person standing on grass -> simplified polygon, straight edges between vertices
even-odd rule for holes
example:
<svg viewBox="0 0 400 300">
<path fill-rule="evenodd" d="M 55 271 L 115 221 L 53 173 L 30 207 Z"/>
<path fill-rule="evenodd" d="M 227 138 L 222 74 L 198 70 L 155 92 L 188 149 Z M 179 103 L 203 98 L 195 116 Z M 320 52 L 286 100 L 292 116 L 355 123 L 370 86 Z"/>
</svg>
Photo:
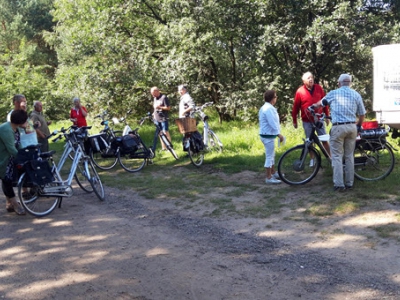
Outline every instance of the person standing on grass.
<svg viewBox="0 0 400 300">
<path fill-rule="evenodd" d="M 305 134 L 306 138 L 309 138 L 311 134 L 313 129 L 312 122 L 314 121 L 312 116 L 307 112 L 307 108 L 316 103 L 324 97 L 325 93 L 322 87 L 318 84 L 314 83 L 314 77 L 311 72 L 307 72 L 302 75 L 303 86 L 297 89 L 296 94 L 295 92 L 294 102 L 292 110 L 292 114 L 293 124 L 294 128 L 298 129 L 297 118 L 300 111 L 303 127 Z M 317 135 L 326 135 L 325 123 L 322 128 L 317 128 Z M 329 111 L 328 107 L 325 107 L 319 111 L 315 111 L 318 113 L 324 112 L 327 117 L 329 117 Z M 330 155 L 330 149 L 329 142 L 322 142 L 324 147 L 327 151 Z M 315 162 L 312 156 L 310 162 L 310 167 L 313 167 Z M 325 119 L 326 125 L 329 125 L 329 120 L 328 118 Z"/>
<path fill-rule="evenodd" d="M 70 115 L 70 121 L 74 123 L 72 124 L 75 125 L 79 127 L 87 126 L 86 118 L 87 114 L 87 110 L 85 107 L 81 105 L 80 100 L 79 98 L 75 97 L 73 100 L 74 107 L 71 108 Z"/>
<path fill-rule="evenodd" d="M 195 103 L 193 99 L 188 92 L 187 87 L 188 86 L 183 85 L 179 85 L 178 87 L 178 91 L 181 96 L 180 98 L 179 109 L 179 116 L 180 118 L 189 117 L 194 110 L 195 108 Z"/>
<path fill-rule="evenodd" d="M 47 121 L 44 116 L 42 110 L 42 103 L 39 101 L 34 101 L 34 109 L 31 114 L 30 116 L 33 123 L 39 125 L 36 131 L 37 133 L 38 142 L 41 144 L 40 148 L 42 152 L 46 152 L 49 151 L 49 145 L 48 140 L 46 137 L 51 134 L 48 126 L 51 124 L 51 121 Z"/>
<path fill-rule="evenodd" d="M 338 84 L 339 88 L 329 92 L 324 98 L 314 105 L 317 109 L 321 106 L 325 107 L 329 105 L 332 118 L 332 128 L 330 134 L 330 139 L 332 160 L 334 191 L 340 192 L 353 188 L 354 176 L 354 152 L 357 133 L 363 122 L 366 111 L 360 94 L 354 90 L 350 88 L 352 77 L 348 74 L 341 74 L 338 80 Z M 345 163 L 345 180 L 343 177 L 343 158 Z"/>
<path fill-rule="evenodd" d="M 266 170 L 266 178 L 265 182 L 268 184 L 278 184 L 282 182 L 279 179 L 279 174 L 275 171 L 274 167 L 275 161 L 275 141 L 277 136 L 282 143 L 284 140 L 283 134 L 280 134 L 280 122 L 278 112 L 274 106 L 277 101 L 277 96 L 275 90 L 267 90 L 264 94 L 264 99 L 265 103 L 259 111 L 259 132 L 260 138 L 265 148 L 265 162 L 264 166 Z"/>
<path fill-rule="evenodd" d="M 169 140 L 171 141 L 170 135 L 168 129 L 169 129 L 168 122 L 168 111 L 170 111 L 170 106 L 168 97 L 160 92 L 160 90 L 155 86 L 150 89 L 151 94 L 154 98 L 153 107 L 154 109 L 153 116 L 157 123 L 161 125 L 163 131 Z M 166 147 L 164 143 L 160 138 L 161 143 L 162 147 L 162 151 L 167 151 Z"/>
</svg>

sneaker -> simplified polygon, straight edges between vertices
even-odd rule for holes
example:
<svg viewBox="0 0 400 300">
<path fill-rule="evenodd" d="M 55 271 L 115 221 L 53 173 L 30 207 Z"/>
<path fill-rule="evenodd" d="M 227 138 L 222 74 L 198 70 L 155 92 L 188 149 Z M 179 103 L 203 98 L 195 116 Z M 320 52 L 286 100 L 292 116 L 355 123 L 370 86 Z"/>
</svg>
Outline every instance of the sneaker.
<svg viewBox="0 0 400 300">
<path fill-rule="evenodd" d="M 276 173 L 272 174 L 272 177 L 276 179 L 280 179 L 279 173 L 278 172 L 274 172 Z"/>
<path fill-rule="evenodd" d="M 339 186 L 334 186 L 334 191 L 339 192 L 343 192 L 347 189 L 345 187 Z"/>
<path fill-rule="evenodd" d="M 270 179 L 266 179 L 265 182 L 265 183 L 270 184 L 277 184 L 281 183 L 281 181 L 277 179 L 272 176 Z"/>
<path fill-rule="evenodd" d="M 348 190 L 352 190 L 353 188 L 353 186 L 347 185 L 345 185 L 345 189 Z"/>
<path fill-rule="evenodd" d="M 314 167 L 315 166 L 315 162 L 314 159 L 310 159 L 309 167 Z"/>
</svg>

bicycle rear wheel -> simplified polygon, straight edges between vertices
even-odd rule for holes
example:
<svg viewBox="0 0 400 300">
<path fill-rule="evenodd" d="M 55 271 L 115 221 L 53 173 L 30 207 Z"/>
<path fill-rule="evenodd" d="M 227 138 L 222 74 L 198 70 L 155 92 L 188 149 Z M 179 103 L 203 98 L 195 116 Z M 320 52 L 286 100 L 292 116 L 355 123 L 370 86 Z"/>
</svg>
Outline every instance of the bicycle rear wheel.
<svg viewBox="0 0 400 300">
<path fill-rule="evenodd" d="M 354 165 L 355 177 L 360 180 L 365 181 L 373 181 L 382 179 L 388 176 L 392 171 L 394 167 L 395 163 L 395 159 L 393 151 L 385 142 L 375 141 L 362 140 L 361 142 L 357 142 L 356 148 L 354 154 Z"/>
<path fill-rule="evenodd" d="M 188 150 L 188 155 L 191 161 L 196 167 L 200 167 L 202 164 L 204 160 L 204 153 L 203 151 L 197 152 L 193 151 L 191 146 Z"/>
<path fill-rule="evenodd" d="M 147 159 L 153 157 L 148 157 L 147 153 L 146 155 L 147 150 L 144 148 L 140 148 L 142 149 L 138 149 L 136 152 L 126 153 L 122 153 L 121 150 L 118 153 L 118 160 L 122 168 L 128 172 L 137 172 L 144 168 Z"/>
<path fill-rule="evenodd" d="M 167 136 L 163 135 L 160 135 L 162 141 L 165 145 L 166 147 L 176 160 L 178 159 L 178 156 L 174 150 L 172 146 L 172 143 L 168 140 Z"/>
<path fill-rule="evenodd" d="M 209 131 L 208 129 L 208 139 L 209 137 L 208 146 L 209 150 L 215 151 L 218 152 L 222 152 L 223 150 L 223 145 L 222 143 L 214 132 L 210 129 Z"/>
<path fill-rule="evenodd" d="M 88 180 L 90 183 L 94 192 L 98 198 L 99 200 L 104 201 L 105 199 L 105 194 L 103 185 L 98 173 L 96 169 L 90 160 L 86 160 L 84 163 L 84 168 L 85 168 Z"/>
<path fill-rule="evenodd" d="M 117 163 L 118 159 L 117 156 L 109 153 L 109 149 L 104 149 L 99 152 L 94 152 L 91 148 L 90 153 L 90 157 L 92 161 L 96 167 L 102 170 L 109 170 L 113 168 Z"/>
<path fill-rule="evenodd" d="M 18 195 L 21 203 L 25 210 L 32 215 L 38 217 L 42 217 L 47 215 L 51 213 L 55 209 L 62 199 L 62 197 L 57 197 L 53 196 L 47 197 L 41 196 L 41 191 L 44 187 L 58 185 L 57 183 L 50 183 L 43 186 L 34 185 L 33 183 L 29 182 L 27 178 L 26 173 L 25 173 L 20 176 L 18 184 Z"/>
<path fill-rule="evenodd" d="M 319 154 L 315 148 L 309 147 L 308 151 L 304 151 L 306 150 L 304 145 L 298 145 L 288 150 L 283 154 L 279 160 L 278 165 L 278 173 L 281 180 L 288 184 L 293 185 L 299 185 L 307 183 L 313 179 L 318 172 L 321 165 L 321 158 Z M 311 161 L 311 157 L 313 157 L 313 162 Z"/>
</svg>

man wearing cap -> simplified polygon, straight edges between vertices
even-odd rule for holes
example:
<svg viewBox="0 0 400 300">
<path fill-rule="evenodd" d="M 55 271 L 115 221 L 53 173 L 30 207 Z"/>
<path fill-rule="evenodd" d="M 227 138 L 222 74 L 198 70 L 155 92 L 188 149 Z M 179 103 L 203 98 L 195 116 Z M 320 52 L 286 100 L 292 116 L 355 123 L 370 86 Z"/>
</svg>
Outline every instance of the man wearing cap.
<svg viewBox="0 0 400 300">
<path fill-rule="evenodd" d="M 363 122 L 366 111 L 360 94 L 354 90 L 350 88 L 352 77 L 348 74 L 341 74 L 338 80 L 338 84 L 339 88 L 330 92 L 314 106 L 325 106 L 329 105 L 332 120 L 332 128 L 330 134 L 330 140 L 333 174 L 334 191 L 343 191 L 347 189 L 352 189 L 354 180 L 354 152 L 357 133 Z M 343 179 L 343 157 L 345 164 L 345 175 Z"/>
</svg>

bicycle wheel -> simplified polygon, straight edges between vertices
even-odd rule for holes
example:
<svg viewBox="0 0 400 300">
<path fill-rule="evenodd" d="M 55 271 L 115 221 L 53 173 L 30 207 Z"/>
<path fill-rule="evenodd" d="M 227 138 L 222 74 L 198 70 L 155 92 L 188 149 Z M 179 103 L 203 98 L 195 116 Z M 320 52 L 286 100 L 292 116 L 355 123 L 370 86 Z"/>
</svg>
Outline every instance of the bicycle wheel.
<svg viewBox="0 0 400 300">
<path fill-rule="evenodd" d="M 95 166 L 102 170 L 109 170 L 113 168 L 117 163 L 118 159 L 116 158 L 118 157 L 113 154 L 109 153 L 109 149 L 104 149 L 99 152 L 94 153 L 92 149 L 90 151 L 90 157 Z"/>
<path fill-rule="evenodd" d="M 365 181 L 373 181 L 382 179 L 389 175 L 392 171 L 394 167 L 395 163 L 395 159 L 393 151 L 385 142 L 363 140 L 357 143 L 356 148 L 354 153 L 354 157 L 355 177 L 360 180 Z"/>
<path fill-rule="evenodd" d="M 86 172 L 84 166 L 80 163 L 79 163 L 76 170 L 74 177 L 76 182 L 77 182 L 81 189 L 88 193 L 92 193 L 93 192 L 93 188 L 86 175 Z"/>
<path fill-rule="evenodd" d="M 121 151 L 118 152 L 118 160 L 122 168 L 128 172 L 132 172 L 131 173 L 140 171 L 146 164 L 146 159 L 149 158 L 145 153 L 145 149 L 139 149 L 134 153 L 121 153 Z"/>
<path fill-rule="evenodd" d="M 29 182 L 27 178 L 26 173 L 23 173 L 20 177 L 18 184 L 18 195 L 21 203 L 25 210 L 32 215 L 38 217 L 42 217 L 47 215 L 51 213 L 55 209 L 62 199 L 62 197 L 50 196 L 49 197 L 41 196 L 41 192 L 45 187 L 58 185 L 57 183 L 53 183 L 47 184 L 43 186 L 34 185 L 33 183 Z"/>
<path fill-rule="evenodd" d="M 208 139 L 209 137 L 208 145 L 208 149 L 214 151 L 218 152 L 222 152 L 223 148 L 223 144 L 222 143 L 214 132 L 210 129 L 209 131 L 208 129 Z"/>
<path fill-rule="evenodd" d="M 174 150 L 172 146 L 172 143 L 168 140 L 167 136 L 163 135 L 160 135 L 161 138 L 163 143 L 164 143 L 166 147 L 177 161 L 178 157 L 178 156 Z"/>
<path fill-rule="evenodd" d="M 305 145 L 298 145 L 288 150 L 283 154 L 279 160 L 278 165 L 278 173 L 282 181 L 288 184 L 293 185 L 299 185 L 304 184 L 310 181 L 315 177 L 318 172 L 321 165 L 321 157 L 317 151 L 314 147 L 309 147 L 308 151 L 305 151 Z M 311 161 L 311 157 L 314 157 L 313 161 Z"/>
<path fill-rule="evenodd" d="M 98 173 L 94 166 L 90 160 L 85 160 L 84 163 L 84 167 L 86 171 L 87 177 L 92 187 L 92 188 L 99 200 L 104 201 L 105 199 L 105 194 L 103 185 Z"/>
<path fill-rule="evenodd" d="M 204 152 L 202 151 L 193 151 L 195 148 L 194 142 L 192 136 L 190 140 L 190 145 L 191 145 L 188 150 L 188 155 L 191 161 L 196 167 L 200 167 L 202 164 L 204 160 Z"/>
</svg>

